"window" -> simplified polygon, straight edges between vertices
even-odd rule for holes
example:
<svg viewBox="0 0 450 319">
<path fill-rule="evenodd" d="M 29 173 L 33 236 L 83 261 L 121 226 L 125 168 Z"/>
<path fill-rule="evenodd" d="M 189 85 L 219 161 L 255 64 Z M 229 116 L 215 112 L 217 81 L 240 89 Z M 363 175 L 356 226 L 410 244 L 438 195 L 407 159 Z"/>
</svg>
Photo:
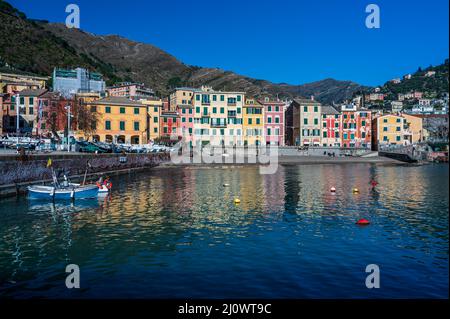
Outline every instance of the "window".
<svg viewBox="0 0 450 319">
<path fill-rule="evenodd" d="M 154 107 L 154 112 L 158 112 L 158 107 Z"/>
<path fill-rule="evenodd" d="M 140 109 L 137 107 L 135 108 L 134 109 L 134 114 L 136 115 L 140 113 Z"/>
<path fill-rule="evenodd" d="M 304 120 L 304 125 L 307 125 L 308 124 L 308 120 L 306 117 Z"/>
<path fill-rule="evenodd" d="M 155 132 L 153 133 L 157 133 L 158 132 L 158 128 L 156 126 L 153 131 Z"/>
<path fill-rule="evenodd" d="M 327 133 L 325 130 L 323 133 L 323 138 L 327 138 Z"/>
<path fill-rule="evenodd" d="M 347 114 L 344 114 L 343 117 L 345 119 L 347 119 Z"/>
<path fill-rule="evenodd" d="M 105 121 L 105 130 L 111 130 L 111 121 L 107 120 L 109 121 Z"/>
<path fill-rule="evenodd" d="M 29 99 L 29 105 L 34 105 L 34 99 L 35 98 L 31 97 Z"/>
<path fill-rule="evenodd" d="M 399 119 L 398 117 L 396 120 L 397 123 L 400 123 L 401 121 L 400 117 Z"/>
<path fill-rule="evenodd" d="M 241 108 L 237 108 L 237 114 L 241 114 Z"/>
<path fill-rule="evenodd" d="M 361 135 L 363 139 L 364 138 L 366 137 L 366 133 L 364 132 L 363 131 Z"/>
<path fill-rule="evenodd" d="M 327 123 L 325 122 L 323 122 L 323 127 L 326 128 L 327 127 Z"/>
<path fill-rule="evenodd" d="M 354 140 L 355 136 L 354 134 L 351 134 L 350 137 L 351 140 Z"/>
<path fill-rule="evenodd" d="M 271 112 L 272 111 L 272 107 L 270 106 L 268 106 L 268 112 Z"/>
<path fill-rule="evenodd" d="M 168 129 L 169 128 L 165 127 L 163 128 L 163 132 L 167 134 L 168 133 Z"/>
<path fill-rule="evenodd" d="M 316 117 L 314 120 L 314 125 L 318 125 L 318 120 Z"/>
<path fill-rule="evenodd" d="M 388 128 L 387 127 L 383 127 L 383 131 L 386 132 L 388 131 Z"/>
<path fill-rule="evenodd" d="M 197 94 L 196 97 L 196 101 L 200 101 L 200 95 Z M 165 133 L 166 133 L 166 132 L 165 131 Z"/>
<path fill-rule="evenodd" d="M 34 107 L 29 107 L 29 114 L 32 115 L 34 114 Z"/>
<path fill-rule="evenodd" d="M 125 108 L 126 107 L 120 107 L 120 114 L 125 114 L 126 113 Z"/>
<path fill-rule="evenodd" d="M 279 106 L 276 106 L 275 109 L 276 112 L 279 112 Z"/>
<path fill-rule="evenodd" d="M 220 109 L 220 113 L 223 114 L 224 114 L 225 109 L 222 107 Z"/>
<path fill-rule="evenodd" d="M 275 123 L 279 123 L 280 121 L 279 117 L 275 117 Z"/>
<path fill-rule="evenodd" d="M 14 111 L 15 107 L 15 104 L 14 106 L 13 101 L 10 107 L 10 110 L 13 111 Z"/>
<path fill-rule="evenodd" d="M 154 123 L 158 123 L 158 117 L 154 117 L 153 120 Z"/>
<path fill-rule="evenodd" d="M 139 131 L 140 129 L 140 122 L 134 122 L 134 129 L 135 131 Z"/>
<path fill-rule="evenodd" d="M 268 128 L 267 131 L 267 135 L 270 136 L 271 134 L 271 128 Z"/>
<path fill-rule="evenodd" d="M 318 112 L 318 106 L 314 106 L 314 112 Z"/>
<path fill-rule="evenodd" d="M 383 119 L 383 123 L 387 123 L 389 121 L 386 119 L 387 118 Z"/>
<path fill-rule="evenodd" d="M 248 125 L 252 125 L 252 120 L 250 117 L 248 120 Z"/>
<path fill-rule="evenodd" d="M 125 121 L 120 121 L 119 125 L 119 129 L 122 131 L 126 130 L 125 129 Z"/>
<path fill-rule="evenodd" d="M 92 112 L 96 112 L 97 111 L 97 107 L 94 105 L 93 104 L 90 108 L 91 113 Z"/>
<path fill-rule="evenodd" d="M 364 119 L 361 124 L 363 125 L 361 126 L 365 126 L 366 125 L 366 121 Z"/>
<path fill-rule="evenodd" d="M 217 95 L 213 95 L 213 101 L 217 101 Z"/>
<path fill-rule="evenodd" d="M 340 136 L 339 132 L 335 132 L 335 138 L 339 138 L 339 134 Z"/>
<path fill-rule="evenodd" d="M 354 114 L 351 114 L 350 118 L 353 119 L 354 119 Z"/>
<path fill-rule="evenodd" d="M 20 105 L 24 105 L 25 104 L 24 100 L 25 102 L 24 97 L 20 97 Z"/>
<path fill-rule="evenodd" d="M 199 114 L 200 112 L 200 107 L 196 107 L 196 113 Z"/>
<path fill-rule="evenodd" d="M 165 116 L 163 119 L 164 124 L 165 123 L 167 123 L 167 118 Z"/>
<path fill-rule="evenodd" d="M 401 127 L 396 127 L 396 131 L 399 132 L 401 129 Z"/>
<path fill-rule="evenodd" d="M 256 124 L 259 125 L 260 125 L 260 120 L 258 117 L 256 120 Z"/>
<path fill-rule="evenodd" d="M 182 114 L 186 114 L 186 109 L 182 109 Z"/>
<path fill-rule="evenodd" d="M 344 123 L 343 126 L 344 129 L 347 129 L 347 123 Z"/>
<path fill-rule="evenodd" d="M 204 107 L 203 110 L 203 112 L 206 116 L 208 113 L 208 107 Z"/>
<path fill-rule="evenodd" d="M 42 123 L 41 125 L 41 129 L 44 130 L 46 129 L 45 123 Z"/>
<path fill-rule="evenodd" d="M 186 123 L 186 118 L 184 116 L 182 119 L 183 124 L 185 121 Z"/>
<path fill-rule="evenodd" d="M 343 134 L 345 140 L 346 139 L 348 138 L 348 134 L 346 133 Z"/>
<path fill-rule="evenodd" d="M 270 117 L 267 118 L 268 122 L 268 123 L 272 123 L 272 118 Z"/>
<path fill-rule="evenodd" d="M 401 137 L 400 136 L 396 136 L 396 141 L 400 141 L 401 139 Z"/>
<path fill-rule="evenodd" d="M 225 99 L 224 95 L 221 95 L 220 97 L 220 101 L 224 101 L 224 97 Z"/>
<path fill-rule="evenodd" d="M 213 107 L 213 114 L 216 114 L 217 112 L 217 107 Z"/>
<path fill-rule="evenodd" d="M 304 106 L 304 112 L 308 112 L 308 107 L 306 106 Z"/>
<path fill-rule="evenodd" d="M 241 97 L 239 94 L 237 97 L 237 101 L 240 102 L 241 101 Z"/>
</svg>

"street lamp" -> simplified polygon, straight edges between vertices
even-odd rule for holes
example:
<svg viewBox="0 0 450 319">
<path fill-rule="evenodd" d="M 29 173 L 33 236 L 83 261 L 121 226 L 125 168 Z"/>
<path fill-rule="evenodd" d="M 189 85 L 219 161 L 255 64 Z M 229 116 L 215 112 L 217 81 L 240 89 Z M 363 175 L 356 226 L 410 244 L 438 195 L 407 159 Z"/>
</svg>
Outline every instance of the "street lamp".
<svg viewBox="0 0 450 319">
<path fill-rule="evenodd" d="M 69 103 L 65 108 L 67 110 L 68 114 L 67 119 L 68 117 L 68 122 L 67 139 L 67 151 L 70 152 L 70 125 L 71 111 L 71 107 Z"/>
<path fill-rule="evenodd" d="M 16 97 L 16 126 L 17 142 L 17 146 L 19 145 L 19 141 L 20 125 L 20 119 L 19 121 L 20 113 L 20 107 L 19 102 L 20 96 L 17 92 Z"/>
</svg>

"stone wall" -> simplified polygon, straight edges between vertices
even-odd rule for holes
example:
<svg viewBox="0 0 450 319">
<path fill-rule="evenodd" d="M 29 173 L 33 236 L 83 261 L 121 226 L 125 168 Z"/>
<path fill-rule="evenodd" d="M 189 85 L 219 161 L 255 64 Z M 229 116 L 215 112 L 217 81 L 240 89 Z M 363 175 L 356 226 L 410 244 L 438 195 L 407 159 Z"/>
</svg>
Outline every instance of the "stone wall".
<svg viewBox="0 0 450 319">
<path fill-rule="evenodd" d="M 128 154 L 124 155 L 118 154 L 89 154 L 43 155 L 9 156 L 4 156 L 0 157 L 0 186 L 43 180 L 47 180 L 52 178 L 51 169 L 47 167 L 48 160 L 51 159 L 52 166 L 57 173 L 64 173 L 69 176 L 83 175 L 89 162 L 90 166 L 88 170 L 89 174 L 101 172 L 150 167 L 155 166 L 170 159 L 170 154 Z"/>
</svg>

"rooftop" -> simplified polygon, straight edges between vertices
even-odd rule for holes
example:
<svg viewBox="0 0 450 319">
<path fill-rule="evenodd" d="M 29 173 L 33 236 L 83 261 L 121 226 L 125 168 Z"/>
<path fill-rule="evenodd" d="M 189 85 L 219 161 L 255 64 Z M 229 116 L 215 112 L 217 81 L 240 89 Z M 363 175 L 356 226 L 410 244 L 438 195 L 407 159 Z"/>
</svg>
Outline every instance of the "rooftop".
<svg viewBox="0 0 450 319">
<path fill-rule="evenodd" d="M 129 106 L 142 107 L 147 106 L 142 103 L 135 101 L 128 99 L 130 98 L 123 97 L 119 97 L 109 96 L 111 97 L 106 97 L 102 99 L 91 102 L 92 104 L 109 105 Z"/>
<path fill-rule="evenodd" d="M 322 114 L 331 115 L 336 115 L 340 113 L 333 107 L 331 106 L 322 106 Z"/>
<path fill-rule="evenodd" d="M 26 89 L 19 92 L 17 93 L 21 96 L 37 97 L 47 92 L 47 89 Z"/>
</svg>

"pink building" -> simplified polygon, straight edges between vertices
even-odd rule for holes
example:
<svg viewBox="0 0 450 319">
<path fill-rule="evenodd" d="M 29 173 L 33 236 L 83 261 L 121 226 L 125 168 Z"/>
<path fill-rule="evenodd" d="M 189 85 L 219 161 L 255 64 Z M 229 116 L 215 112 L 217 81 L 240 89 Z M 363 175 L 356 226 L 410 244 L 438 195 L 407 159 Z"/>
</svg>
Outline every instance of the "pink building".
<svg viewBox="0 0 450 319">
<path fill-rule="evenodd" d="M 327 147 L 341 147 L 341 141 L 342 135 L 341 137 L 342 125 L 342 116 L 336 109 L 331 106 L 322 106 L 321 112 L 322 112 L 322 146 Z"/>
<path fill-rule="evenodd" d="M 266 98 L 258 102 L 264 106 L 265 119 L 264 117 L 264 133 L 267 146 L 268 145 L 273 145 L 284 146 L 285 142 L 285 103 L 281 101 L 276 101 Z"/>
<path fill-rule="evenodd" d="M 193 140 L 194 122 L 194 107 L 191 105 L 178 105 L 177 108 L 179 116 L 179 125 L 180 129 L 179 134 L 180 136 L 184 137 L 185 141 L 189 142 Z"/>
</svg>

